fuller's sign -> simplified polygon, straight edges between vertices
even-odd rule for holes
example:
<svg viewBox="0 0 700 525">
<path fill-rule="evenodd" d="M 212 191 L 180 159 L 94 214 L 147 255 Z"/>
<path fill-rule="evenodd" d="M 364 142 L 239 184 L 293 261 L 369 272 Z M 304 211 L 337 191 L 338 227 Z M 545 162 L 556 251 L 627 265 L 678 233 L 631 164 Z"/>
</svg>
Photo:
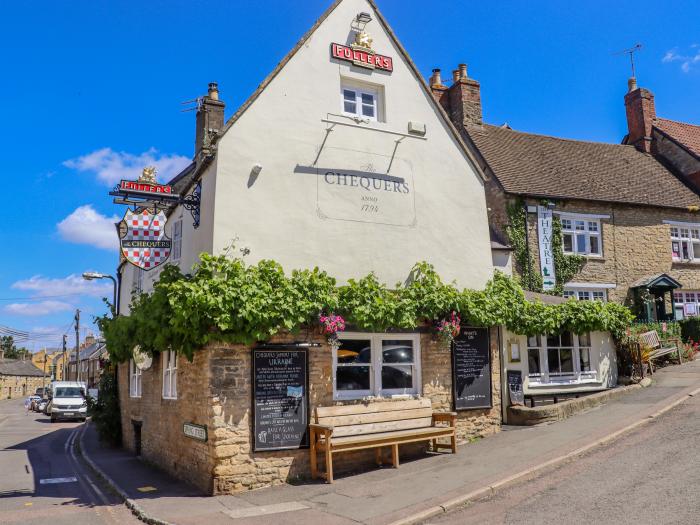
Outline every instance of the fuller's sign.
<svg viewBox="0 0 700 525">
<path fill-rule="evenodd" d="M 135 181 L 121 180 L 119 188 L 122 191 L 127 194 L 132 193 L 152 195 L 153 194 L 161 194 L 172 195 L 172 187 L 168 185 L 157 184 L 139 181 Z"/>
<path fill-rule="evenodd" d="M 165 234 L 164 228 L 166 221 L 165 213 L 161 211 L 154 213 L 145 209 L 137 213 L 127 210 L 123 220 L 127 229 L 121 239 L 121 247 L 122 253 L 129 263 L 145 270 L 150 270 L 166 262 L 170 254 L 172 242 Z"/>
<path fill-rule="evenodd" d="M 375 53 L 370 49 L 365 48 L 355 45 L 352 47 L 336 43 L 331 43 L 331 56 L 336 59 L 352 62 L 354 65 L 370 69 L 378 69 L 390 72 L 393 72 L 393 61 L 391 57 L 380 55 Z"/>
</svg>

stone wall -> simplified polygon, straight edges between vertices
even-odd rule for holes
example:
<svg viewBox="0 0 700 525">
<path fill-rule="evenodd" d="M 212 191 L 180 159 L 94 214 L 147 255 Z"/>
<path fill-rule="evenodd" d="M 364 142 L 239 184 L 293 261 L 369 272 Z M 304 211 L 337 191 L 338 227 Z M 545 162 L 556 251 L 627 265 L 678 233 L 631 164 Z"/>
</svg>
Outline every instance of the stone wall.
<svg viewBox="0 0 700 525">
<path fill-rule="evenodd" d="M 39 376 L 24 376 L 0 375 L 0 398 L 4 399 L 19 398 L 28 396 L 34 394 L 37 388 L 44 386 L 48 386 L 50 382 L 50 377 L 45 379 Z"/>
<path fill-rule="evenodd" d="M 609 219 L 601 219 L 603 257 L 589 257 L 580 273 L 571 280 L 575 282 L 616 284 L 616 288 L 608 290 L 608 300 L 622 302 L 627 299 L 630 285 L 639 279 L 661 273 L 666 273 L 681 283 L 684 289 L 700 290 L 700 264 L 676 262 L 672 261 L 671 253 L 670 226 L 664 220 L 700 223 L 700 213 L 678 209 L 671 209 L 589 201 L 571 200 L 563 201 L 557 200 L 555 211 L 609 215 Z M 536 213 L 528 213 L 528 229 L 530 252 L 534 271 L 539 271 L 539 257 Z M 500 225 L 507 223 L 504 201 L 496 199 L 498 193 L 494 187 L 493 193 L 486 192 L 493 197 L 489 204 L 492 223 Z M 539 204 L 536 199 L 527 199 L 526 203 L 532 205 Z"/>
<path fill-rule="evenodd" d="M 298 478 L 308 478 L 310 474 L 308 449 L 253 452 L 251 353 L 249 346 L 219 343 L 197 353 L 192 364 L 181 358 L 178 364 L 178 400 L 163 400 L 161 394 L 162 385 L 160 359 L 156 358 L 151 368 L 142 374 L 142 398 L 129 398 L 128 363 L 119 366 L 119 382 L 125 448 L 135 449 L 133 421 L 142 423 L 142 456 L 177 476 L 190 481 L 207 492 L 222 494 L 279 484 Z M 422 394 L 431 399 L 435 410 L 452 411 L 451 353 L 449 347 L 427 332 L 421 334 Z M 320 343 L 321 347 L 309 349 L 309 406 L 311 415 L 315 407 L 362 402 L 360 401 L 333 401 L 332 351 L 325 338 L 317 333 L 307 332 L 295 336 L 285 335 L 274 337 L 271 342 L 313 341 Z M 500 429 L 500 386 L 497 329 L 491 329 L 492 370 L 492 409 L 459 411 L 457 426 L 458 441 L 495 433 Z M 334 470 L 340 474 L 374 468 L 374 450 L 340 454 L 334 457 Z M 182 426 L 187 421 L 207 426 L 209 439 L 206 444 L 183 436 Z M 401 457 L 405 459 L 418 456 L 425 452 L 428 443 L 401 446 Z M 320 467 L 324 459 L 319 455 Z"/>
<path fill-rule="evenodd" d="M 118 378 L 122 418 L 123 444 L 128 450 L 135 451 L 135 436 L 134 423 L 141 423 L 141 453 L 143 458 L 157 465 L 180 479 L 185 479 L 206 492 L 211 492 L 214 460 L 212 453 L 211 439 L 206 443 L 184 436 L 183 423 L 192 423 L 210 427 L 212 408 L 209 395 L 209 353 L 204 351 L 196 353 L 193 362 L 179 355 L 177 377 L 177 399 L 162 399 L 162 368 L 160 355 L 154 356 L 152 367 L 142 373 L 142 394 L 140 398 L 131 398 L 129 394 L 129 365 L 125 363 L 119 365 Z"/>
</svg>

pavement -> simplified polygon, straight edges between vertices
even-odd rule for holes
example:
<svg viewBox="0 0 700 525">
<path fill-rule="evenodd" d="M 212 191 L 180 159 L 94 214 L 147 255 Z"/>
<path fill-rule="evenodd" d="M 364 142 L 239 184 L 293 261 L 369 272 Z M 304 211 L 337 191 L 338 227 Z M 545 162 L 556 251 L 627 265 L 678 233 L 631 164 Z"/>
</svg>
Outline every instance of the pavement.
<svg viewBox="0 0 700 525">
<path fill-rule="evenodd" d="M 341 477 L 332 485 L 316 482 L 280 486 L 228 496 L 208 496 L 135 458 L 126 451 L 109 449 L 100 445 L 90 425 L 82 436 L 81 450 L 97 470 L 101 472 L 139 514 L 154 523 L 192 525 L 208 523 L 245 525 L 285 522 L 290 525 L 315 523 L 338 524 L 396 525 L 426 521 L 453 509 L 459 509 L 467 502 L 482 499 L 546 470 L 568 462 L 576 462 L 610 442 L 644 426 L 700 392 L 700 360 L 658 370 L 651 387 L 635 390 L 611 402 L 562 421 L 530 427 L 504 427 L 501 433 L 458 447 L 458 454 L 432 454 L 416 460 L 403 462 L 399 469 L 379 468 L 355 475 Z M 618 476 L 618 472 L 609 470 L 608 477 Z"/>
<path fill-rule="evenodd" d="M 95 477 L 80 460 L 72 448 L 83 426 L 76 422 L 63 422 L 51 423 L 49 417 L 35 412 L 27 412 L 23 405 L 23 399 L 0 400 L 0 524 L 40 525 L 135 525 L 142 523 L 122 504 L 122 500 L 109 492 Z"/>
</svg>

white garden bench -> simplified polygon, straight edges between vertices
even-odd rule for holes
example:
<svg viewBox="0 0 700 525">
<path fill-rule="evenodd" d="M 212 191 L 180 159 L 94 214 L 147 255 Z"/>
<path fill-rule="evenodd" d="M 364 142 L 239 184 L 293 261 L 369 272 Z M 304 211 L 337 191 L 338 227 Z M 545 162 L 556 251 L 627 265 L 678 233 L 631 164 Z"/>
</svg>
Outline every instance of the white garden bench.
<svg viewBox="0 0 700 525">
<path fill-rule="evenodd" d="M 676 353 L 680 364 L 682 362 L 680 343 L 677 339 L 669 340 L 674 342 L 672 343 L 667 342 L 665 346 L 660 339 L 658 334 L 655 330 L 639 334 L 640 343 L 652 349 L 649 361 L 650 370 L 653 375 L 654 370 L 653 367 L 653 361 L 667 355 Z"/>
</svg>

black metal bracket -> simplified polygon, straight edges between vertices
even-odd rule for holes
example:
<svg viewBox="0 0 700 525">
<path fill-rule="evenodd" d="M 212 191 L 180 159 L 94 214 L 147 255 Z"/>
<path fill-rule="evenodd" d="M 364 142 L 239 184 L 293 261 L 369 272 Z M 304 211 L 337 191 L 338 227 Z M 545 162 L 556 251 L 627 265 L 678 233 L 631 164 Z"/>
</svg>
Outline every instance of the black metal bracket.
<svg viewBox="0 0 700 525">
<path fill-rule="evenodd" d="M 184 208 L 190 212 L 193 218 L 193 225 L 194 229 L 198 229 L 200 222 L 201 189 L 201 181 L 196 184 L 196 185 L 192 193 L 182 198 L 179 203 L 183 205 Z"/>
<path fill-rule="evenodd" d="M 184 196 L 173 194 L 138 194 L 123 190 L 118 186 L 109 194 L 115 197 L 114 204 L 121 204 L 129 206 L 133 205 L 135 209 L 139 207 L 152 207 L 157 211 L 159 208 L 164 209 L 175 206 L 181 205 L 190 212 L 193 218 L 193 228 L 198 229 L 200 222 L 201 188 L 201 181 L 196 184 L 192 193 Z"/>
</svg>

